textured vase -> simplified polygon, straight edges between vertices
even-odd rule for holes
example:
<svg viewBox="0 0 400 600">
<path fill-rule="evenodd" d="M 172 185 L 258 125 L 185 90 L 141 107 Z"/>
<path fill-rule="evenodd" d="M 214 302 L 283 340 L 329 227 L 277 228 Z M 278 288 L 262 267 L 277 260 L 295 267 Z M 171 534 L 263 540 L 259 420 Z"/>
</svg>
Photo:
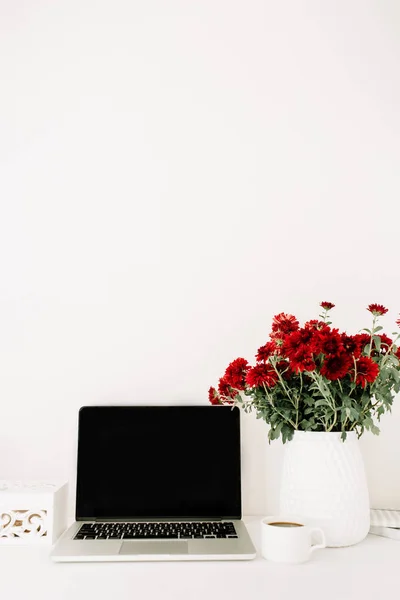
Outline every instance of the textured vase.
<svg viewBox="0 0 400 600">
<path fill-rule="evenodd" d="M 295 432 L 293 440 L 286 444 L 280 491 L 280 510 L 282 514 L 298 515 L 311 520 L 314 525 L 323 529 L 326 537 L 327 546 L 334 547 L 349 546 L 357 543 L 364 539 L 368 533 L 370 525 L 370 513 L 368 489 L 363 460 L 355 432 L 348 432 L 346 442 L 341 441 L 340 433 L 310 432 Z"/>
</svg>

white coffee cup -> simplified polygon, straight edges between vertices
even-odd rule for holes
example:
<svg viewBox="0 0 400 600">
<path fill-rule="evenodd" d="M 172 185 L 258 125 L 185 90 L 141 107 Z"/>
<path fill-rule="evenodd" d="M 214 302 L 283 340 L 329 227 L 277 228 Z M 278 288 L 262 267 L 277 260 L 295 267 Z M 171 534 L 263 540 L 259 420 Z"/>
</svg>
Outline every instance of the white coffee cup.
<svg viewBox="0 0 400 600">
<path fill-rule="evenodd" d="M 287 563 L 302 563 L 308 560 L 313 552 L 317 549 L 326 547 L 326 542 L 324 533 L 322 529 L 307 525 L 304 519 L 294 517 L 280 516 L 271 516 L 263 519 L 261 523 L 262 533 L 262 556 L 268 560 L 276 562 Z M 314 544 L 314 540 L 317 533 L 321 543 Z"/>
</svg>

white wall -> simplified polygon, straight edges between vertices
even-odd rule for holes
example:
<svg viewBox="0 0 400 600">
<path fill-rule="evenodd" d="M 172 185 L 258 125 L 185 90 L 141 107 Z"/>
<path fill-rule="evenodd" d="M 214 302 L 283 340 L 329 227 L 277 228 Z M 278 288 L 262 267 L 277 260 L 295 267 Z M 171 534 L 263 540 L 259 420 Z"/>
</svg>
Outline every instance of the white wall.
<svg viewBox="0 0 400 600">
<path fill-rule="evenodd" d="M 266 341 L 273 315 L 282 311 L 295 313 L 300 320 L 316 317 L 320 300 L 336 302 L 335 325 L 352 333 L 369 323 L 365 305 L 378 301 L 391 308 L 383 323 L 390 334 L 400 309 L 398 260 L 399 194 L 400 7 L 396 0 L 338 0 L 332 4 L 308 0 L 134 0 L 0 0 L 0 399 L 0 478 L 74 477 L 77 408 L 94 403 L 207 402 L 207 391 L 234 357 L 243 356 L 251 360 L 258 347 Z M 280 443 L 266 447 L 266 425 L 248 416 L 244 420 L 244 501 L 246 513 L 273 511 L 282 450 Z M 400 506 L 400 410 L 398 405 L 384 420 L 380 438 L 362 440 L 374 505 Z"/>
</svg>

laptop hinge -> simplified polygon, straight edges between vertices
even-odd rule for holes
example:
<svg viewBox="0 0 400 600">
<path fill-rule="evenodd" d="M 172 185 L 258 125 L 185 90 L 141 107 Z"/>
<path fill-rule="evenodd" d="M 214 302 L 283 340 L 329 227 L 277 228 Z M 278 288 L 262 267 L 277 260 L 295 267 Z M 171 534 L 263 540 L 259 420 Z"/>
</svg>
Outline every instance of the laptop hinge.
<svg viewBox="0 0 400 600">
<path fill-rule="evenodd" d="M 75 520 L 79 521 L 100 522 L 147 522 L 151 521 L 162 522 L 164 521 L 169 522 L 197 521 L 202 522 L 213 521 L 236 520 L 239 518 L 235 517 L 215 517 L 212 516 L 208 517 L 141 517 L 112 518 L 90 517 L 81 517 Z"/>
</svg>

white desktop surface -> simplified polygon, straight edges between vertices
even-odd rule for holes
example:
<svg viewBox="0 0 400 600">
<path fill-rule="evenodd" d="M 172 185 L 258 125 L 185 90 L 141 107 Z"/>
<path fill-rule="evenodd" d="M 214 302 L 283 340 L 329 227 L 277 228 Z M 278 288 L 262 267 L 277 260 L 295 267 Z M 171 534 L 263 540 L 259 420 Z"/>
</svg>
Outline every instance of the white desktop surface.
<svg viewBox="0 0 400 600">
<path fill-rule="evenodd" d="M 6 600 L 67 600 L 110 600 L 141 599 L 202 600 L 224 599 L 235 600 L 291 600 L 296 599 L 341 600 L 400 599 L 400 541 L 369 535 L 362 543 L 348 548 L 319 550 L 315 552 L 310 561 L 301 565 L 281 565 L 266 561 L 259 555 L 251 561 L 92 563 L 53 563 L 49 558 L 50 547 L 40 546 L 0 546 L 0 597 Z M 256 548 L 260 549 L 260 517 L 247 517 L 245 521 Z"/>
</svg>

